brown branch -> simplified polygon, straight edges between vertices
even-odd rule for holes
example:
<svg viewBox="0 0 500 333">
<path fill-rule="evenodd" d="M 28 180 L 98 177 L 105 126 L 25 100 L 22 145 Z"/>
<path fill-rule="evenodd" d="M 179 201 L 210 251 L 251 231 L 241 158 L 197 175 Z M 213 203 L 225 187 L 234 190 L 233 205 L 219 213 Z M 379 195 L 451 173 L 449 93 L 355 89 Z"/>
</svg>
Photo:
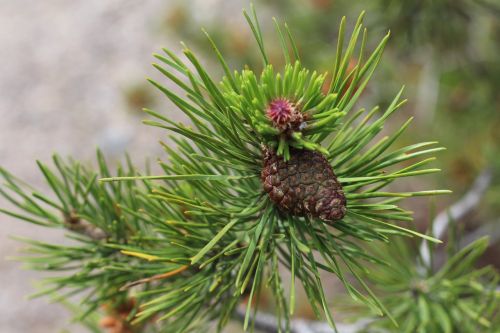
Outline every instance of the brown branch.
<svg viewBox="0 0 500 333">
<path fill-rule="evenodd" d="M 85 220 L 81 219 L 75 210 L 73 210 L 69 213 L 64 213 L 64 225 L 67 229 L 72 231 L 86 236 L 96 241 L 99 241 L 107 238 L 108 236 L 105 231 L 98 227 Z"/>
</svg>

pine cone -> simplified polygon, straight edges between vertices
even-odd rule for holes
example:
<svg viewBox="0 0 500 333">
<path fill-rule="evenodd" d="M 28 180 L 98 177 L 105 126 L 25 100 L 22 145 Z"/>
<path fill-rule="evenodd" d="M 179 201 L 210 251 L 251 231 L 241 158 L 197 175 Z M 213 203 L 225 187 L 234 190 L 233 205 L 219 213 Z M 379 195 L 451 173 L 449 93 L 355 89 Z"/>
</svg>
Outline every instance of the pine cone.
<svg viewBox="0 0 500 333">
<path fill-rule="evenodd" d="M 295 216 L 309 216 L 318 218 L 324 221 L 331 222 L 342 219 L 346 212 L 346 200 L 341 185 L 337 180 L 332 168 L 324 156 L 320 152 L 298 149 L 291 149 L 289 161 L 285 162 L 283 158 L 270 149 L 264 148 L 264 166 L 260 176 L 264 189 L 269 195 L 272 201 L 278 206 L 281 211 L 289 213 Z"/>
</svg>

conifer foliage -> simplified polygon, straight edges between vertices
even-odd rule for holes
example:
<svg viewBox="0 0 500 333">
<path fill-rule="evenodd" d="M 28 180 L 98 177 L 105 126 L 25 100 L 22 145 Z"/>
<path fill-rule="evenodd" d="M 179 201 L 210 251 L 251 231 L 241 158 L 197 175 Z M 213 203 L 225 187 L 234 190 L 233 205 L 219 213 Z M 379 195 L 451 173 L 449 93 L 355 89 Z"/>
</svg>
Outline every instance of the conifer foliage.
<svg viewBox="0 0 500 333">
<path fill-rule="evenodd" d="M 389 34 L 371 52 L 367 52 L 368 36 L 360 15 L 349 38 L 345 37 L 345 18 L 341 21 L 337 50 L 330 73 L 319 73 L 309 69 L 300 62 L 299 46 L 292 37 L 293 28 L 275 21 L 277 41 L 281 44 L 286 65 L 276 69 L 270 61 L 254 9 L 244 13 L 262 58 L 262 70 L 232 71 L 213 40 L 206 34 L 225 76 L 215 79 L 185 44 L 182 59 L 169 49 L 155 56 L 159 63 L 154 64 L 168 83 L 149 81 L 190 119 L 190 124 L 176 123 L 164 112 L 144 110 L 151 118 L 146 124 L 163 128 L 170 134 L 169 143 L 162 143 L 169 160 L 160 163 L 164 174 L 153 176 L 142 173 L 129 161 L 115 172 L 110 171 L 102 155 L 98 153 L 98 171 L 92 171 L 77 162 L 54 157 L 54 167 L 39 163 L 39 167 L 53 193 L 43 195 L 2 168 L 1 173 L 5 181 L 0 193 L 17 208 L 2 212 L 34 224 L 66 229 L 73 245 L 58 245 L 23 239 L 29 246 L 29 256 L 21 258 L 33 269 L 57 272 L 54 276 L 43 280 L 40 294 L 47 294 L 66 303 L 73 294 L 83 294 L 77 317 L 95 331 L 100 329 L 87 320 L 99 307 L 109 309 L 104 325 L 117 325 L 132 332 L 186 332 L 206 329 L 207 322 L 216 320 L 220 329 L 230 320 L 237 306 L 246 298 L 245 329 L 250 328 L 263 291 L 274 293 L 277 319 L 286 330 L 295 308 L 296 284 L 301 283 L 316 314 L 335 327 L 320 275 L 325 272 L 337 276 L 350 296 L 382 314 L 391 316 L 363 279 L 368 262 L 381 268 L 385 259 L 366 249 L 366 243 L 390 242 L 397 235 L 416 236 L 435 242 L 439 241 L 404 226 L 412 221 L 411 213 L 400 207 L 398 202 L 409 197 L 443 194 L 446 190 L 427 190 L 415 192 L 394 192 L 386 188 L 400 178 L 420 176 L 440 171 L 427 165 L 434 160 L 432 154 L 443 149 L 432 141 L 403 146 L 396 142 L 410 124 L 411 118 L 389 135 L 384 129 L 386 122 L 405 103 L 400 90 L 385 110 L 376 106 L 366 109 L 356 105 L 381 59 Z M 290 281 L 283 282 L 283 270 L 289 270 Z"/>
<path fill-rule="evenodd" d="M 500 321 L 498 314 L 500 310 L 500 296 L 497 290 L 499 276 L 493 266 L 485 266 L 475 270 L 478 260 L 488 247 L 488 237 L 483 237 L 460 249 L 458 247 L 458 242 L 451 234 L 446 249 L 447 260 L 438 269 L 435 263 L 438 259 L 431 250 L 431 260 L 427 263 L 416 249 L 417 242 L 402 242 L 401 239 L 393 241 L 390 245 L 372 247 L 372 251 L 385 258 L 389 265 L 384 267 L 374 267 L 371 271 L 371 279 L 378 287 L 383 302 L 400 325 L 397 329 L 388 319 L 373 320 L 363 332 L 373 332 L 377 328 L 389 332 L 437 332 L 441 333 L 463 332 L 480 332 L 491 333 L 498 332 Z M 357 315 L 364 315 L 362 309 Z M 401 262 L 408 263 L 404 267 Z"/>
</svg>

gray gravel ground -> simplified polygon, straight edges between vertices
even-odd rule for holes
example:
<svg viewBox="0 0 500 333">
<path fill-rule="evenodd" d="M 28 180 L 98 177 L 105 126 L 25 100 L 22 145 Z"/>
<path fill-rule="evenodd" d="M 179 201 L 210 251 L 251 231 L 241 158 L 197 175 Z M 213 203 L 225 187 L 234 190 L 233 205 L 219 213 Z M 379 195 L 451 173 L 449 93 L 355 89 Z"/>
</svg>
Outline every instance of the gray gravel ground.
<svg viewBox="0 0 500 333">
<path fill-rule="evenodd" d="M 161 155 L 156 141 L 161 137 L 160 132 L 140 124 L 141 116 L 127 110 L 122 93 L 133 82 L 142 82 L 147 75 L 156 75 L 149 65 L 152 60 L 151 54 L 162 46 L 167 46 L 167 39 L 176 40 L 158 32 L 159 22 L 150 18 L 159 17 L 158 13 L 168 10 L 168 1 L 106 0 L 64 1 L 0 0 L 0 164 L 34 185 L 42 183 L 34 162 L 37 159 L 48 161 L 53 152 L 74 156 L 80 160 L 92 161 L 96 146 L 101 146 L 108 155 L 118 157 L 126 148 L 138 162 L 145 157 Z M 46 299 L 27 301 L 26 296 L 34 291 L 33 282 L 41 275 L 19 269 L 21 264 L 3 258 L 15 255 L 20 245 L 7 237 L 14 235 L 54 241 L 61 237 L 60 232 L 49 232 L 2 216 L 0 222 L 0 333 L 47 333 L 58 332 L 64 327 L 69 315 L 57 305 L 47 305 Z M 69 326 L 69 332 L 82 332 L 79 328 Z M 0 200 L 0 206 L 5 206 L 5 202 Z"/>
</svg>

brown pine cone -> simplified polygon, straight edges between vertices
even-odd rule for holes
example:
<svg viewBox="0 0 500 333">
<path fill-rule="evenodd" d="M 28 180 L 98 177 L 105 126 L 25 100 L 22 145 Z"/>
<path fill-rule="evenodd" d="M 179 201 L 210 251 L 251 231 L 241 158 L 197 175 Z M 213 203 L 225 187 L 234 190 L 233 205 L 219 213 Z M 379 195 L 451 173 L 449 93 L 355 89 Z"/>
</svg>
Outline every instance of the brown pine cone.
<svg viewBox="0 0 500 333">
<path fill-rule="evenodd" d="M 264 148 L 264 166 L 260 176 L 264 189 L 269 195 L 272 201 L 283 211 L 295 216 L 309 216 L 318 218 L 324 221 L 331 222 L 342 219 L 346 212 L 346 199 L 340 183 L 338 182 L 331 166 L 325 157 L 320 152 L 291 148 L 289 161 L 285 162 L 283 158 L 270 149 Z"/>
</svg>

